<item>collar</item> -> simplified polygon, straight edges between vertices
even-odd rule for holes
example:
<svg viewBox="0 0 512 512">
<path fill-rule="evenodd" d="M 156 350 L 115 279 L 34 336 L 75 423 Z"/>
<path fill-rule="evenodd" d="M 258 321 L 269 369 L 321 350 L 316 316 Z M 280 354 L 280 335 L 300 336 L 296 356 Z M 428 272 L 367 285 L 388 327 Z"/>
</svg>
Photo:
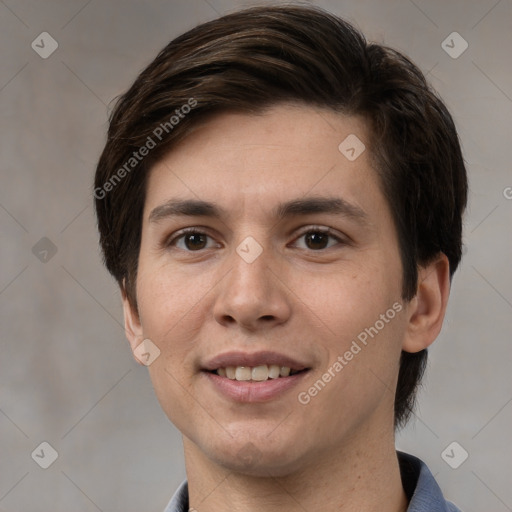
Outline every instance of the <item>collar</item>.
<svg viewBox="0 0 512 512">
<path fill-rule="evenodd" d="M 453 504 L 445 499 L 439 486 L 425 463 L 416 457 L 405 453 L 397 451 L 403 487 L 409 501 L 409 506 L 406 512 L 461 512 Z"/>
<path fill-rule="evenodd" d="M 442 492 L 429 469 L 423 461 L 411 455 L 398 451 L 397 453 L 404 490 L 410 502 L 407 512 L 461 512 L 457 507 L 444 498 Z M 186 479 L 179 487 L 172 498 L 164 512 L 188 512 L 189 508 L 188 487 Z"/>
</svg>

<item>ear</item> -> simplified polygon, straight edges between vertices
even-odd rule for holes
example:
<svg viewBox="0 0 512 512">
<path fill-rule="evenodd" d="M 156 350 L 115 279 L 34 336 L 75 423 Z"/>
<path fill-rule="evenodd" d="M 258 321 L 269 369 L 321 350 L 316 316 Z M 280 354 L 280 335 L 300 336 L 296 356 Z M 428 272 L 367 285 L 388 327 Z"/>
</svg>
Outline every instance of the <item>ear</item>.
<svg viewBox="0 0 512 512">
<path fill-rule="evenodd" d="M 450 289 L 449 261 L 446 255 L 441 253 L 434 261 L 419 270 L 417 292 L 415 296 L 408 304 L 406 310 L 408 314 L 408 324 L 402 348 L 406 352 L 415 353 L 427 348 L 437 338 L 442 326 L 446 310 Z"/>
<path fill-rule="evenodd" d="M 140 320 L 139 315 L 135 308 L 130 303 L 127 297 L 123 280 L 123 285 L 121 288 L 124 318 L 125 334 L 130 344 L 133 357 L 139 364 L 144 365 L 135 355 L 134 352 L 137 347 L 144 339 L 142 326 Z"/>
</svg>

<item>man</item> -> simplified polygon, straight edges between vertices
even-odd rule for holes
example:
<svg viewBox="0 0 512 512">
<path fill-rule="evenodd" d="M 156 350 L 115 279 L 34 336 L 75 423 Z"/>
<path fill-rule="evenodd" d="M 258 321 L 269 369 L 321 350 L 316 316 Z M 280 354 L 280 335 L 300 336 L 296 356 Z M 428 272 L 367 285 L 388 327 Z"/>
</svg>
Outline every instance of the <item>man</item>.
<svg viewBox="0 0 512 512">
<path fill-rule="evenodd" d="M 415 65 L 397 51 L 367 42 L 353 27 L 319 8 L 275 5 L 237 12 L 197 27 L 169 43 L 119 100 L 111 117 L 107 143 L 99 161 L 95 182 L 96 209 L 105 263 L 122 289 L 126 333 L 136 359 L 147 365 L 161 407 L 183 435 L 187 478 L 165 510 L 227 511 L 457 511 L 444 497 L 426 466 L 417 457 L 395 452 L 394 431 L 407 422 L 426 363 L 426 350 L 441 330 L 452 277 L 461 259 L 462 217 L 466 202 L 467 177 L 453 119 Z"/>
</svg>

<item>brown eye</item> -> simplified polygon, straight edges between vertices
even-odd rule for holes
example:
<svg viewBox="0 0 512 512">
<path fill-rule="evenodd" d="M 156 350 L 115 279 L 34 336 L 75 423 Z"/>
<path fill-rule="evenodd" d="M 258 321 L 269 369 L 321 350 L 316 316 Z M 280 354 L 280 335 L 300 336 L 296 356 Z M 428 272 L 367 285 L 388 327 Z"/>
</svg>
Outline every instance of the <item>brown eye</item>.
<svg viewBox="0 0 512 512">
<path fill-rule="evenodd" d="M 343 240 L 339 237 L 331 233 L 331 231 L 327 229 L 322 229 L 318 228 L 314 229 L 310 229 L 302 233 L 297 240 L 303 239 L 304 243 L 298 246 L 302 249 L 306 249 L 316 251 L 327 249 L 335 245 L 343 245 Z"/>
<path fill-rule="evenodd" d="M 203 232 L 193 228 L 189 228 L 182 231 L 167 242 L 166 246 L 170 248 L 176 247 L 184 251 L 191 252 L 197 252 L 201 250 L 209 248 L 208 243 L 208 239 L 212 240 L 210 236 Z"/>
<path fill-rule="evenodd" d="M 187 248 L 191 250 L 196 250 L 205 248 L 207 236 L 203 234 L 199 233 L 190 233 L 192 234 L 187 234 L 183 236 L 184 243 Z"/>
<path fill-rule="evenodd" d="M 328 234 L 321 232 L 310 232 L 305 235 L 306 245 L 308 245 L 308 248 L 315 250 L 321 249 L 325 249 L 327 245 L 328 241 L 330 237 Z"/>
</svg>

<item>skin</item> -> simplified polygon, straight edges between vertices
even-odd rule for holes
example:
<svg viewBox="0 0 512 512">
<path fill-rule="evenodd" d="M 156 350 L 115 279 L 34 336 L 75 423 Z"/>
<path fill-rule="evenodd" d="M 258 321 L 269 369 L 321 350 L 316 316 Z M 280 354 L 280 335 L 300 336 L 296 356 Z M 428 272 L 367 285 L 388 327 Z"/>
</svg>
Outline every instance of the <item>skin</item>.
<svg viewBox="0 0 512 512">
<path fill-rule="evenodd" d="M 368 132 L 364 120 L 306 106 L 280 104 L 259 115 L 222 113 L 196 129 L 150 171 L 144 212 L 137 284 L 137 312 L 124 297 L 126 333 L 133 350 L 147 337 L 161 350 L 160 355 L 148 368 L 161 407 L 183 436 L 191 508 L 212 512 L 229 510 L 266 511 L 316 510 L 320 505 L 323 511 L 403 511 L 407 508 L 394 447 L 393 404 L 401 350 L 415 352 L 428 347 L 440 332 L 449 292 L 448 260 L 443 254 L 419 272 L 417 295 L 406 304 L 401 297 L 402 273 L 397 236 L 390 212 L 370 160 Z M 199 369 L 206 360 L 227 350 L 274 350 L 306 362 L 311 369 L 299 385 L 264 403 L 237 403 L 219 393 Z M 396 302 L 403 307 L 306 406 L 298 402 L 297 394 L 310 388 L 365 329 L 374 324 Z M 364 220 L 327 213 L 297 215 L 281 220 L 271 214 L 278 202 L 310 197 L 338 197 L 364 211 Z M 166 217 L 150 221 L 151 212 L 172 198 L 209 200 L 223 207 L 229 214 L 221 219 L 205 217 Z M 368 148 L 354 161 L 349 161 L 337 148 L 349 134 L 355 134 Z M 252 263 L 245 262 L 235 250 L 247 236 L 252 236 L 264 250 Z M 208 236 L 199 240 L 182 237 L 169 244 L 170 238 L 189 226 Z M 333 236 L 310 242 L 305 233 L 330 227 Z"/>
</svg>

